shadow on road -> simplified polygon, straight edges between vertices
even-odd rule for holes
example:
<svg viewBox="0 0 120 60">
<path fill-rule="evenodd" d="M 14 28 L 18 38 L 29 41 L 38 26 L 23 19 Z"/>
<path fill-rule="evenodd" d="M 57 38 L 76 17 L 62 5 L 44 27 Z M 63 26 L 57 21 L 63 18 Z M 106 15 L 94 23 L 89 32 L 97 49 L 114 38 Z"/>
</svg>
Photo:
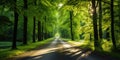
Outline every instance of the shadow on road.
<svg viewBox="0 0 120 60">
<path fill-rule="evenodd" d="M 76 47 L 71 47 L 73 48 L 68 48 L 64 49 L 63 47 L 63 49 L 59 49 L 55 51 L 53 50 L 50 51 L 45 53 L 45 54 L 36 55 L 34 56 L 30 56 L 19 59 L 16 60 L 120 60 L 118 59 L 112 58 L 108 56 L 99 54 L 99 53 L 92 51 L 89 49 L 83 49 Z"/>
<path fill-rule="evenodd" d="M 17 59 L 11 59 L 14 60 L 120 60 L 116 58 L 112 58 L 108 55 L 105 55 L 91 50 L 86 48 L 87 49 L 83 49 L 79 47 L 71 46 L 66 42 L 65 42 L 61 40 L 53 40 L 55 41 L 51 42 L 51 44 L 49 44 L 46 48 L 33 50 L 33 51 L 31 54 L 30 52 L 26 53 L 28 55 L 23 54 L 21 58 L 19 55 Z M 23 56 L 24 55 L 26 56 Z"/>
</svg>

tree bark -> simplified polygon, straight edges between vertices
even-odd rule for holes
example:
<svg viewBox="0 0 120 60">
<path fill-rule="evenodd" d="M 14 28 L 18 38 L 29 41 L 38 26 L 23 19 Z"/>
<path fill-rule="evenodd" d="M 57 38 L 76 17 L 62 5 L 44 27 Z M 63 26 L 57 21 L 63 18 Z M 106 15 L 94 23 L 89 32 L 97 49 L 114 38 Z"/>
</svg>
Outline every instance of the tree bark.
<svg viewBox="0 0 120 60">
<path fill-rule="evenodd" d="M 26 45 L 27 43 L 27 24 L 28 20 L 27 16 L 24 16 L 24 25 L 23 38 L 23 44 Z"/>
<path fill-rule="evenodd" d="M 44 23 L 42 21 L 41 26 L 41 32 L 42 40 L 44 40 Z"/>
<path fill-rule="evenodd" d="M 93 17 L 93 23 L 94 35 L 94 46 L 96 51 L 99 47 L 98 35 L 98 31 L 97 27 L 98 29 L 97 24 L 97 17 L 96 8 L 96 4 L 95 0 L 92 0 L 92 4 L 93 14 L 92 19 Z"/>
<path fill-rule="evenodd" d="M 114 49 L 116 49 L 116 43 L 114 33 L 114 0 L 111 0 L 111 33 L 112 41 Z"/>
<path fill-rule="evenodd" d="M 33 43 L 37 41 L 35 41 L 35 37 L 36 33 L 35 35 L 36 29 L 35 30 L 36 26 L 36 17 L 34 15 L 33 20 Z"/>
<path fill-rule="evenodd" d="M 15 1 L 14 14 L 14 27 L 13 38 L 12 45 L 12 49 L 17 49 L 16 43 L 17 39 L 17 34 L 18 22 L 18 14 L 16 10 L 16 2 L 18 1 L 14 0 Z"/>
<path fill-rule="evenodd" d="M 71 39 L 74 40 L 73 29 L 73 25 L 72 27 L 73 21 L 72 22 L 73 18 L 72 20 L 73 11 L 70 11 L 70 27 L 71 35 Z"/>
<path fill-rule="evenodd" d="M 99 46 L 101 50 L 103 50 L 102 47 L 102 42 L 101 44 L 102 40 L 102 0 L 98 0 L 99 6 L 99 45 L 101 46 Z"/>
<path fill-rule="evenodd" d="M 118 12 L 119 11 L 119 23 L 120 23 L 120 0 L 119 0 L 119 2 L 118 2 L 118 8 L 119 8 Z M 120 30 L 120 24 L 119 24 L 119 30 Z M 120 31 L 119 31 L 120 32 Z"/>
<path fill-rule="evenodd" d="M 28 18 L 24 13 L 24 25 L 23 38 L 23 44 L 26 45 L 27 43 L 27 28 Z M 26 11 L 28 7 L 27 3 L 27 0 L 23 0 L 24 2 L 24 8 Z"/>
<path fill-rule="evenodd" d="M 41 41 L 42 40 L 41 36 L 42 38 L 41 34 L 42 36 L 41 31 L 41 23 L 42 22 L 38 21 L 38 41 Z"/>
<path fill-rule="evenodd" d="M 102 1 L 101 0 L 97 1 L 99 2 L 99 37 L 101 41 L 102 39 Z"/>
<path fill-rule="evenodd" d="M 35 38 L 36 34 L 36 18 L 37 17 L 33 16 L 33 43 L 36 42 L 36 36 Z M 34 5 L 36 6 L 37 5 L 36 0 L 34 0 Z"/>
<path fill-rule="evenodd" d="M 47 32 L 46 25 L 46 21 L 47 17 L 45 16 L 44 20 L 45 20 L 44 25 L 44 29 L 45 35 L 44 33 L 44 38 L 47 39 Z"/>
</svg>

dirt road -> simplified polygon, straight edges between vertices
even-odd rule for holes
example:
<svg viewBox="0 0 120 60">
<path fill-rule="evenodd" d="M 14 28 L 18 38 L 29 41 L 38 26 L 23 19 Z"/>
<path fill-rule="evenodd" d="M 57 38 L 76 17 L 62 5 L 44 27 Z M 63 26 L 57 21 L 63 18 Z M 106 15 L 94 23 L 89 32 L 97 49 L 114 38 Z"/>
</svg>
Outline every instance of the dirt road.
<svg viewBox="0 0 120 60">
<path fill-rule="evenodd" d="M 13 59 L 14 60 L 117 60 L 119 59 L 114 59 L 110 57 L 106 56 L 102 55 L 104 56 L 102 56 L 96 53 L 91 51 L 92 50 L 86 49 L 80 49 L 79 47 L 75 47 L 71 45 L 66 42 L 63 42 L 65 41 L 58 39 L 56 39 L 53 41 L 47 46 L 42 49 L 38 49 L 31 51 L 28 52 L 18 56 Z"/>
</svg>

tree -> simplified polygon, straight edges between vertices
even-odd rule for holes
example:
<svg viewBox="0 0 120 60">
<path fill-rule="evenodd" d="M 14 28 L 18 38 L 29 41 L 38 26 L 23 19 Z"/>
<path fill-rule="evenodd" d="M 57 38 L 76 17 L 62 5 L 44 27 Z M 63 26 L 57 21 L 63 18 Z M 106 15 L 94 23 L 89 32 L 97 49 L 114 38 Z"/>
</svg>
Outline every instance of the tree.
<svg viewBox="0 0 120 60">
<path fill-rule="evenodd" d="M 70 11 L 70 27 L 71 35 L 71 39 L 74 40 L 73 29 L 72 25 L 73 23 L 72 18 L 73 20 L 72 14 L 73 16 L 73 11 Z"/>
<path fill-rule="evenodd" d="M 94 0 L 92 0 L 92 6 L 93 12 L 92 10 L 93 16 L 92 15 L 93 20 L 93 24 L 94 34 L 94 45 L 96 51 L 99 47 L 98 35 L 98 31 L 97 27 L 98 29 L 97 24 L 97 19 L 96 6 L 96 1 Z"/>
<path fill-rule="evenodd" d="M 42 39 L 41 28 L 41 21 L 38 21 L 38 41 L 41 41 Z"/>
<path fill-rule="evenodd" d="M 119 13 L 119 24 L 120 22 L 120 0 L 118 1 Z M 118 25 L 120 26 L 120 24 Z M 120 31 L 120 27 L 119 28 Z"/>
<path fill-rule="evenodd" d="M 116 49 L 116 44 L 114 32 L 114 0 L 111 0 L 111 10 L 110 8 L 111 12 L 111 33 L 112 41 L 114 49 Z"/>
<path fill-rule="evenodd" d="M 16 2 L 17 4 L 17 0 L 14 0 L 15 3 L 14 8 L 14 29 L 13 38 L 12 45 L 12 49 L 17 49 L 16 44 L 17 38 L 17 34 L 18 22 L 18 16 L 17 7 Z"/>
<path fill-rule="evenodd" d="M 101 41 L 102 39 L 102 0 L 98 0 L 99 6 L 99 37 Z"/>
<path fill-rule="evenodd" d="M 35 37 L 36 33 L 35 35 L 36 29 L 36 17 L 34 15 L 33 20 L 33 42 L 35 42 Z"/>
<path fill-rule="evenodd" d="M 44 20 L 44 38 L 47 39 L 47 20 L 46 22 L 47 18 L 45 15 Z"/>
<path fill-rule="evenodd" d="M 44 39 L 44 35 L 45 37 L 44 32 L 44 24 L 42 20 L 41 25 L 41 37 L 43 41 Z"/>
<path fill-rule="evenodd" d="M 28 18 L 26 14 L 25 16 L 25 12 L 23 18 L 24 16 L 24 24 L 23 37 L 23 44 L 26 45 L 27 43 L 27 28 Z M 24 9 L 27 10 L 28 6 L 27 4 L 28 0 L 23 0 L 24 2 Z"/>
<path fill-rule="evenodd" d="M 36 31 L 36 16 L 33 16 L 33 42 L 37 41 L 36 40 L 35 38 L 36 34 L 35 35 Z M 34 5 L 36 6 L 37 5 L 36 1 L 38 0 L 34 0 Z"/>
</svg>

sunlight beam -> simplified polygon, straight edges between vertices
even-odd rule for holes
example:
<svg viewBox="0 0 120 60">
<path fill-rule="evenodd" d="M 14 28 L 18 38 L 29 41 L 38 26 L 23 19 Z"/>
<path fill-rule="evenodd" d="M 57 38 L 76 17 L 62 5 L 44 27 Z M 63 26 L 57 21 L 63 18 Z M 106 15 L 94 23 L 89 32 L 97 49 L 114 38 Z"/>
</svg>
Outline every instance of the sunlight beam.
<svg viewBox="0 0 120 60">
<path fill-rule="evenodd" d="M 64 5 L 61 3 L 59 4 L 58 5 L 58 9 L 59 9 Z"/>
</svg>

